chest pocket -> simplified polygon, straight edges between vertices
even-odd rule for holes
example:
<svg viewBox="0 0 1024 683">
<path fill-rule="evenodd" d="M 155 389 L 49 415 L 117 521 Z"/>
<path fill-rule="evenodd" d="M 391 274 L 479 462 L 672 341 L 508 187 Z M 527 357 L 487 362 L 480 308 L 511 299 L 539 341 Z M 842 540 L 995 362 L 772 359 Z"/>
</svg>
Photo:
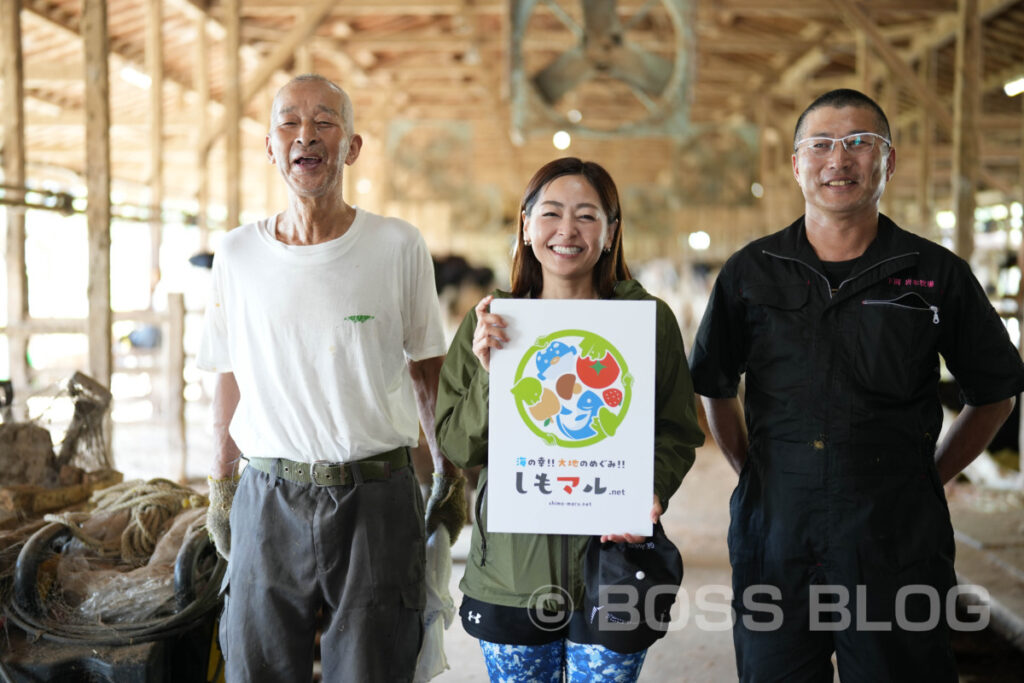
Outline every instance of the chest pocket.
<svg viewBox="0 0 1024 683">
<path fill-rule="evenodd" d="M 865 393 L 883 402 L 909 400 L 938 370 L 936 347 L 940 318 L 940 308 L 917 292 L 907 292 L 891 297 L 865 298 L 859 301 L 858 346 L 853 364 L 854 378 Z"/>
<path fill-rule="evenodd" d="M 742 289 L 741 297 L 746 304 L 748 329 L 750 334 L 747 358 L 747 370 L 769 385 L 782 388 L 795 382 L 800 383 L 798 367 L 805 366 L 799 359 L 808 357 L 812 325 L 808 309 L 809 283 L 801 283 L 790 285 L 753 285 Z"/>
</svg>

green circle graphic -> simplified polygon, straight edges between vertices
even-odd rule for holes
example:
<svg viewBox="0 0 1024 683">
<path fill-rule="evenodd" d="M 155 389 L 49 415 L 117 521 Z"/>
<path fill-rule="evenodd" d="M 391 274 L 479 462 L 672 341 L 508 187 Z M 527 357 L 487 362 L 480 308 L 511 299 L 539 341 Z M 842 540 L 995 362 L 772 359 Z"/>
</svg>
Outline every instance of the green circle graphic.
<svg viewBox="0 0 1024 683">
<path fill-rule="evenodd" d="M 573 448 L 590 446 L 615 435 L 626 415 L 631 400 L 633 379 L 623 356 L 607 339 L 592 332 L 578 329 L 565 329 L 542 336 L 524 354 L 516 370 L 512 390 L 518 412 L 528 429 L 549 445 Z"/>
</svg>

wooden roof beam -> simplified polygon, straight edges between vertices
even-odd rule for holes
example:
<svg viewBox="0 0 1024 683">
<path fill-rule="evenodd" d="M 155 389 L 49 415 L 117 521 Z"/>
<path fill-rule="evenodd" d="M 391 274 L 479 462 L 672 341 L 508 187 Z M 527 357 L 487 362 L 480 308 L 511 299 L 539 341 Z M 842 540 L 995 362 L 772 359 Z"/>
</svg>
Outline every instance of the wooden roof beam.
<svg viewBox="0 0 1024 683">
<path fill-rule="evenodd" d="M 990 75 L 983 81 L 981 91 L 984 94 L 997 89 L 1001 90 L 1006 82 L 1019 77 L 1024 76 L 1024 60 L 1006 67 L 997 73 Z"/>
<path fill-rule="evenodd" d="M 23 0 L 23 7 L 34 15 L 46 22 L 60 32 L 64 33 L 69 40 L 81 41 L 83 38 L 77 18 L 64 14 L 58 14 L 42 0 Z M 128 63 L 138 65 L 142 60 L 142 54 L 139 49 L 134 47 L 130 48 L 121 42 L 108 40 L 109 46 L 108 57 L 116 68 Z M 169 84 L 179 88 L 186 93 L 193 93 L 191 85 L 183 80 L 177 74 L 167 73 L 164 78 Z M 75 80 L 82 80 L 75 73 L 68 69 L 70 76 Z M 220 35 L 224 35 L 224 28 L 217 24 Z M 33 67 L 31 60 L 29 64 L 31 74 Z M 186 0 L 176 0 L 183 3 Z"/>
<path fill-rule="evenodd" d="M 955 0 L 944 3 L 934 3 L 933 11 L 928 14 L 942 13 L 931 22 L 929 30 L 916 31 L 908 48 L 896 51 L 901 61 L 908 62 L 918 59 L 926 52 L 941 46 L 955 39 L 957 27 L 956 4 Z M 786 86 L 792 86 L 801 83 L 806 83 L 827 56 L 820 45 L 811 49 L 797 60 L 784 72 L 779 77 L 779 83 Z M 1001 12 L 1014 2 L 1011 0 L 980 0 L 980 13 L 983 20 Z M 834 79 L 834 87 L 860 87 L 855 78 Z M 875 27 L 879 36 L 891 38 L 903 34 L 902 30 Z M 825 89 L 833 79 L 817 81 L 821 85 L 815 89 Z M 985 91 L 995 88 L 986 80 Z M 868 9 L 884 9 L 880 7 L 871 7 L 867 5 Z M 834 16 L 834 11 L 830 9 L 829 14 Z"/>
<path fill-rule="evenodd" d="M 336 14 L 350 16 L 391 14 L 416 15 L 454 14 L 464 11 L 479 13 L 503 13 L 507 11 L 505 0 L 474 0 L 471 6 L 465 9 L 463 0 L 363 0 L 337 2 Z M 294 0 L 246 0 L 243 10 L 243 15 L 268 9 L 277 12 L 295 7 Z"/>
<path fill-rule="evenodd" d="M 916 57 L 929 50 L 940 47 L 956 39 L 958 23 L 955 0 L 949 9 L 935 20 L 934 27 L 929 31 L 922 31 L 913 41 L 907 52 Z M 1002 12 L 1010 5 L 1016 4 L 1014 0 L 979 0 L 979 12 L 982 23 L 989 18 Z"/>
<path fill-rule="evenodd" d="M 947 132 L 952 134 L 955 129 L 953 117 L 948 108 L 918 77 L 911 68 L 880 33 L 877 28 L 860 7 L 842 0 L 829 0 L 835 9 L 851 28 L 856 31 L 863 31 L 878 55 L 903 87 L 911 91 L 923 106 L 927 106 L 934 113 L 937 123 Z M 1012 194 L 1012 190 L 1005 182 L 984 171 L 980 174 L 985 183 L 1008 194 Z"/>
<path fill-rule="evenodd" d="M 70 14 L 57 12 L 43 0 L 23 0 L 23 8 L 64 33 L 70 38 L 82 40 L 78 19 Z M 117 59 L 137 64 L 143 61 L 143 52 L 139 47 L 126 45 L 121 41 L 110 40 L 109 57 L 117 63 Z M 170 2 L 195 18 L 203 16 L 206 11 L 202 0 L 170 0 Z M 187 95 L 197 96 L 192 85 L 177 74 L 167 73 L 164 80 Z M 226 35 L 226 31 L 223 25 L 215 19 L 206 15 L 207 29 L 213 38 L 223 40 Z M 260 60 L 260 53 L 251 45 L 243 45 L 240 50 L 251 60 Z M 246 116 L 245 120 L 255 122 L 262 131 L 264 124 L 254 119 Z M 27 77 L 31 79 L 34 67 L 30 61 Z M 210 136 L 203 142 L 208 148 Z M 45 74 L 50 73 L 44 67 L 41 73 Z M 220 102 L 210 101 L 219 106 Z"/>
<path fill-rule="evenodd" d="M 724 11 L 742 15 L 820 17 L 834 16 L 834 12 L 829 9 L 826 3 L 814 3 L 803 0 L 774 0 L 767 2 L 760 0 L 718 0 L 715 4 L 715 11 Z M 881 11 L 905 14 L 947 12 L 956 10 L 956 0 L 901 0 L 897 6 L 889 0 L 861 0 L 860 5 L 871 11 Z"/>
<path fill-rule="evenodd" d="M 271 53 L 262 61 L 257 70 L 244 85 L 241 92 L 240 103 L 243 108 L 252 100 L 253 96 L 265 86 L 276 71 L 284 66 L 287 61 L 291 59 L 299 45 L 309 40 L 317 28 L 330 13 L 336 4 L 336 0 L 318 0 L 315 4 L 309 7 L 303 17 L 275 47 Z M 213 141 L 223 135 L 229 123 L 224 116 L 218 124 L 212 127 L 207 136 L 201 143 L 201 149 L 208 149 Z"/>
</svg>

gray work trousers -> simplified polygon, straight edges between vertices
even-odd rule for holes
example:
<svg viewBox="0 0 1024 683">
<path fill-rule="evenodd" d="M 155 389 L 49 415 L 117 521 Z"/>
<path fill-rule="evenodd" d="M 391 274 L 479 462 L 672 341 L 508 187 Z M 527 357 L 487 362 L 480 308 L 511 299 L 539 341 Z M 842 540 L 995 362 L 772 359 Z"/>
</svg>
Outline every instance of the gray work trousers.
<svg viewBox="0 0 1024 683">
<path fill-rule="evenodd" d="M 330 487 L 292 483 L 249 467 L 243 471 L 230 514 L 232 545 L 224 589 L 224 607 L 219 632 L 228 683 L 299 682 L 312 680 L 317 611 L 322 608 L 321 661 L 324 683 L 348 681 L 392 683 L 412 680 L 422 637 L 422 613 L 425 603 L 425 542 L 423 503 L 411 466 L 396 470 L 389 480 Z"/>
</svg>

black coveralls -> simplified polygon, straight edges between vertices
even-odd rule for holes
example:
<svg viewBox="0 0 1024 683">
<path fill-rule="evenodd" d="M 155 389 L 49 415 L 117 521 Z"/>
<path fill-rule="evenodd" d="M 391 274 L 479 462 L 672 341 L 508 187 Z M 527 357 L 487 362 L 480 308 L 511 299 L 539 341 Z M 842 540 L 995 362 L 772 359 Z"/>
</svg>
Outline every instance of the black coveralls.
<svg viewBox="0 0 1024 683">
<path fill-rule="evenodd" d="M 967 263 L 938 245 L 904 231 L 880 215 L 878 235 L 834 292 L 806 236 L 803 218 L 782 231 L 749 244 L 727 262 L 718 277 L 692 351 L 690 366 L 696 392 L 711 398 L 736 397 L 740 375 L 745 373 L 745 412 L 750 442 L 747 460 L 730 503 L 729 551 L 733 572 L 737 664 L 741 681 L 832 681 L 830 654 L 836 650 L 842 681 L 957 681 L 946 614 L 947 594 L 955 583 L 952 526 L 933 456 L 943 417 L 937 393 L 941 354 L 970 405 L 983 405 L 1024 391 L 1024 365 Z"/>
</svg>

